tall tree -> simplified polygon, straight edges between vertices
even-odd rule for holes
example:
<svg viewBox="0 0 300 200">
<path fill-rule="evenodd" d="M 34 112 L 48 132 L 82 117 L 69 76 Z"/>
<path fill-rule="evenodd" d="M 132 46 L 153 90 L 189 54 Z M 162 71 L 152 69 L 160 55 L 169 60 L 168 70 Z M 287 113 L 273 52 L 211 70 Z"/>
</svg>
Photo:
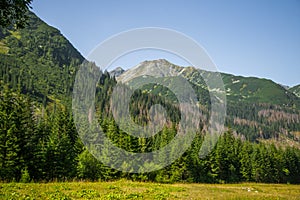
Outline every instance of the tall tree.
<svg viewBox="0 0 300 200">
<path fill-rule="evenodd" d="M 32 148 L 33 144 L 30 142 L 31 140 L 33 129 L 33 124 L 30 104 L 27 98 L 20 94 L 9 89 L 8 86 L 4 86 L 3 90 L 0 93 L 0 179 L 10 180 L 14 179 L 16 180 L 20 179 L 22 169 L 26 168 L 32 154 Z"/>
<path fill-rule="evenodd" d="M 51 130 L 47 144 L 46 151 L 46 161 L 48 169 L 48 179 L 60 179 L 71 178 L 76 175 L 77 159 L 78 154 L 80 150 L 77 145 L 78 145 L 78 140 L 72 118 L 70 117 L 70 113 L 64 107 L 60 107 L 60 105 L 57 105 L 52 119 L 51 126 Z"/>
</svg>

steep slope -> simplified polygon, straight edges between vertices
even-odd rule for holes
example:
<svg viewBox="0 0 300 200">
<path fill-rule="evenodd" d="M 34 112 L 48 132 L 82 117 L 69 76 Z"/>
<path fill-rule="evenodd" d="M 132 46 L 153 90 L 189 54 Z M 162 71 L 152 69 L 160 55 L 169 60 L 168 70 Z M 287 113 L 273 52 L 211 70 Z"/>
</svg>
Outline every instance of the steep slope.
<svg viewBox="0 0 300 200">
<path fill-rule="evenodd" d="M 13 28 L 7 29 L 0 29 L 0 63 L 1 67 L 0 72 L 0 81 L 10 84 L 13 88 L 20 86 L 23 93 L 29 93 L 32 97 L 36 98 L 40 101 L 46 101 L 48 97 L 63 99 L 71 93 L 75 73 L 79 64 L 85 59 L 60 32 L 59 30 L 48 25 L 37 17 L 34 13 L 30 13 L 29 25 L 25 29 L 15 30 Z"/>
<path fill-rule="evenodd" d="M 291 88 L 289 88 L 289 91 L 293 93 L 297 96 L 300 97 L 300 85 L 296 85 L 298 86 L 295 86 Z"/>
</svg>

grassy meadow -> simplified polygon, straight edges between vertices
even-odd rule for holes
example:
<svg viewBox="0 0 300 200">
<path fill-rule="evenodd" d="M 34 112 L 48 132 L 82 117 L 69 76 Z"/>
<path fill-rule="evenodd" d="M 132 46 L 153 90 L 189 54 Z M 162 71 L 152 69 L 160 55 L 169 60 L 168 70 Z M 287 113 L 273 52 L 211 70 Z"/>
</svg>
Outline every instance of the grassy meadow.
<svg viewBox="0 0 300 200">
<path fill-rule="evenodd" d="M 300 199 L 300 185 L 270 184 L 243 183 L 239 184 L 186 184 L 182 183 L 172 184 L 147 183 L 141 182 L 135 182 L 123 180 L 112 182 L 74 182 L 52 183 L 0 183 L 0 199 L 59 199 L 63 200 L 70 199 L 109 199 L 113 200 L 122 199 L 154 199 L 158 200 L 169 199 L 254 199 Z"/>
</svg>

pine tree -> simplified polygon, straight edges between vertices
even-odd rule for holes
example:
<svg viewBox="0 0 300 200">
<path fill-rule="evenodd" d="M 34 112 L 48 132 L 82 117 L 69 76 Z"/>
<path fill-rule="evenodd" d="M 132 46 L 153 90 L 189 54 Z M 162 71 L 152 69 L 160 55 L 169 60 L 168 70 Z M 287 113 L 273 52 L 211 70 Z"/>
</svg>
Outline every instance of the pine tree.
<svg viewBox="0 0 300 200">
<path fill-rule="evenodd" d="M 96 181 L 102 178 L 104 179 L 104 176 L 102 175 L 101 168 L 101 164 L 88 150 L 84 150 L 78 157 L 79 162 L 78 163 L 77 169 L 78 173 L 78 178 L 86 180 Z"/>
<path fill-rule="evenodd" d="M 77 161 L 76 159 L 78 155 L 79 151 L 77 147 L 77 139 L 75 129 L 73 123 L 72 118 L 70 118 L 68 112 L 62 108 L 57 107 L 53 116 L 51 124 L 51 132 L 49 136 L 49 140 L 47 141 L 46 150 L 46 159 L 47 171 L 48 175 L 47 176 L 50 180 L 55 179 L 60 179 L 60 180 L 74 177 L 76 174 Z"/>
<path fill-rule="evenodd" d="M 6 180 L 19 180 L 21 176 L 21 170 L 26 168 L 27 162 L 29 162 L 32 155 L 32 143 L 30 143 L 33 126 L 31 110 L 30 105 L 27 98 L 9 89 L 8 86 L 4 86 L 4 87 L 0 94 L 1 101 L 0 102 L 0 172 L 0 178 Z"/>
<path fill-rule="evenodd" d="M 252 146 L 253 146 L 250 142 L 246 141 L 242 144 L 242 148 L 241 151 L 239 155 L 239 159 L 241 167 L 240 170 L 242 176 L 242 180 L 247 181 L 251 181 L 252 179 L 252 164 L 251 155 L 253 151 Z"/>
</svg>

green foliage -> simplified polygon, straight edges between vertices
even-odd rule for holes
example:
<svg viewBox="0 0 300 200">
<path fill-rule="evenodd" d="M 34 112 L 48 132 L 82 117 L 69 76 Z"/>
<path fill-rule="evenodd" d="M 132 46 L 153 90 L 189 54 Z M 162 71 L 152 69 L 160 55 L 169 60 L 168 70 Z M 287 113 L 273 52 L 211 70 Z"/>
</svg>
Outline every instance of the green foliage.
<svg viewBox="0 0 300 200">
<path fill-rule="evenodd" d="M 24 28 L 26 24 L 27 26 L 28 14 L 29 10 L 32 0 L 15 0 L 11 1 L 7 0 L 2 0 L 0 5 L 0 27 L 8 27 L 14 25 L 18 28 Z"/>
<path fill-rule="evenodd" d="M 99 163 L 97 159 L 92 156 L 94 155 L 91 154 L 86 150 L 79 155 L 79 160 L 77 168 L 78 172 L 78 177 L 82 179 L 85 179 L 93 181 L 99 179 L 100 169 Z"/>
<path fill-rule="evenodd" d="M 58 103 L 48 104 L 47 108 L 39 107 L 34 107 L 29 104 L 28 98 L 21 94 L 12 90 L 5 86 L 1 91 L 1 101 L 0 106 L 1 110 L 0 155 L 1 179 L 8 181 L 16 180 L 23 182 L 45 180 L 66 180 L 74 178 L 85 180 L 113 180 L 117 178 L 125 178 L 143 181 L 155 181 L 167 183 L 180 182 L 199 182 L 228 183 L 244 181 L 298 183 L 300 179 L 299 175 L 300 167 L 300 154 L 299 149 L 293 148 L 279 149 L 274 146 L 259 144 L 253 144 L 247 141 L 243 141 L 230 131 L 224 133 L 211 153 L 205 158 L 199 158 L 199 150 L 203 141 L 203 133 L 197 133 L 190 149 L 171 165 L 157 171 L 138 175 L 134 174 L 118 172 L 102 164 L 89 152 L 83 149 L 82 145 L 77 135 L 72 116 L 66 107 Z M 146 152 L 158 150 L 170 142 L 177 133 L 176 121 L 172 121 L 153 137 L 145 138 L 136 138 L 121 130 L 111 117 L 111 113 L 101 114 L 107 107 L 107 101 L 102 104 L 98 104 L 97 118 L 101 119 L 100 124 L 108 138 L 116 145 L 129 151 L 136 152 Z M 143 99 L 158 98 L 153 96 L 147 96 L 138 92 L 135 97 L 139 100 L 141 107 L 148 102 Z M 161 160 L 171 159 L 166 155 L 161 155 Z M 110 87 L 102 86 L 102 90 L 111 91 Z M 123 163 L 124 166 L 131 163 Z M 176 151 L 176 146 L 172 150 Z"/>
<path fill-rule="evenodd" d="M 94 198 L 100 197 L 100 194 L 96 191 L 92 189 L 84 189 L 78 192 L 74 192 L 74 195 L 73 196 L 77 198 L 92 199 L 96 199 Z"/>
<path fill-rule="evenodd" d="M 31 144 L 30 137 L 34 130 L 32 126 L 33 122 L 33 118 L 31 114 L 31 108 L 27 98 L 22 95 L 10 91 L 8 87 L 6 85 L 0 93 L 0 153 L 0 179 L 9 180 L 19 180 L 21 175 L 21 169 L 25 167 L 26 165 L 25 161 L 32 155 L 31 148 L 33 144 Z"/>
<path fill-rule="evenodd" d="M 274 146 L 244 142 L 230 131 L 224 133 L 211 153 L 206 157 L 201 159 L 198 154 L 203 140 L 203 133 L 199 132 L 194 140 L 191 148 L 171 165 L 157 171 L 138 175 L 134 174 L 118 172 L 104 165 L 96 159 L 87 150 L 83 150 L 82 145 L 77 135 L 72 116 L 66 106 L 58 103 L 51 103 L 45 108 L 41 106 L 31 106 L 27 97 L 5 86 L 1 91 L 1 100 L 0 107 L 1 112 L 0 155 L 1 179 L 9 181 L 14 180 L 25 182 L 43 180 L 65 180 L 76 178 L 87 180 L 113 180 L 117 178 L 125 178 L 143 181 L 155 181 L 167 183 L 180 182 L 199 182 L 228 183 L 244 181 L 269 182 L 283 182 L 298 183 L 300 179 L 299 175 L 300 167 L 300 154 L 298 149 L 293 148 L 279 149 Z M 104 115 L 104 110 L 108 108 L 109 96 L 111 92 L 110 77 L 106 76 L 102 84 L 97 87 L 107 94 L 107 102 L 97 103 L 97 118 L 101 119 L 100 124 L 108 138 L 116 145 L 129 151 L 136 152 L 148 152 L 160 149 L 170 142 L 177 133 L 176 120 L 169 122 L 157 135 L 147 138 L 136 138 L 121 130 L 111 116 L 110 110 Z M 133 97 L 137 99 L 140 111 L 147 114 L 146 104 L 152 99 L 159 103 L 163 102 L 158 97 L 137 92 Z M 161 155 L 161 160 L 171 159 L 166 155 Z M 132 118 L 137 121 L 144 122 L 142 118 Z M 131 163 L 123 163 L 124 166 Z M 61 195 L 57 193 L 53 197 Z M 172 150 L 176 151 L 176 146 Z"/>
<path fill-rule="evenodd" d="M 3 47 L 3 54 L 0 54 L 0 78 L 4 83 L 8 83 L 13 88 L 19 88 L 23 93 L 30 94 L 31 98 L 45 104 L 50 101 L 54 101 L 58 99 L 66 101 L 70 101 L 70 97 L 76 72 L 83 59 L 79 52 L 71 45 L 69 41 L 65 39 L 59 30 L 49 26 L 32 13 L 29 11 L 29 25 L 23 29 L 19 30 L 13 30 L 10 28 L 0 28 L 0 41 Z"/>
<path fill-rule="evenodd" d="M 21 175 L 20 182 L 23 183 L 29 183 L 31 179 L 30 176 L 30 175 L 27 168 L 26 168 L 21 171 Z"/>
<path fill-rule="evenodd" d="M 33 110 L 34 107 L 29 103 L 29 99 L 23 95 L 10 90 L 6 85 L 0 94 L 1 101 L 0 102 L 0 139 L 0 169 L 1 167 L 0 179 L 9 181 L 14 180 L 25 182 L 32 180 L 37 180 L 45 179 L 48 180 L 70 178 L 76 177 L 77 157 L 82 148 L 76 133 L 73 121 L 68 111 L 56 108 L 56 110 L 51 118 L 46 119 L 40 119 Z"/>
</svg>

